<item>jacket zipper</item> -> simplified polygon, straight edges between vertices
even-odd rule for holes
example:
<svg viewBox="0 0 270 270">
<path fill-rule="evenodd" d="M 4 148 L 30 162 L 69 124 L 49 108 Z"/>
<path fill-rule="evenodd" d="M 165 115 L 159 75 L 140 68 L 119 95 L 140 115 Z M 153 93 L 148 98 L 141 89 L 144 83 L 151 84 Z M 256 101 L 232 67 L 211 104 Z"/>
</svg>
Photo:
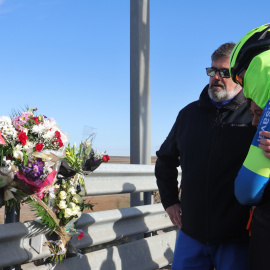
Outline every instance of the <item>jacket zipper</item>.
<svg viewBox="0 0 270 270">
<path fill-rule="evenodd" d="M 205 193 L 205 204 L 206 202 L 205 209 L 205 239 L 207 239 L 206 244 L 210 244 L 208 240 L 209 240 L 209 218 L 208 199 L 208 194 L 210 178 L 210 170 L 212 169 L 211 164 L 211 160 L 213 155 L 214 147 L 217 137 L 218 133 L 218 126 L 220 119 L 220 109 L 217 109 L 216 115 L 214 121 L 214 131 L 212 139 L 210 148 L 210 152 L 208 160 L 207 176 L 206 180 Z"/>
</svg>

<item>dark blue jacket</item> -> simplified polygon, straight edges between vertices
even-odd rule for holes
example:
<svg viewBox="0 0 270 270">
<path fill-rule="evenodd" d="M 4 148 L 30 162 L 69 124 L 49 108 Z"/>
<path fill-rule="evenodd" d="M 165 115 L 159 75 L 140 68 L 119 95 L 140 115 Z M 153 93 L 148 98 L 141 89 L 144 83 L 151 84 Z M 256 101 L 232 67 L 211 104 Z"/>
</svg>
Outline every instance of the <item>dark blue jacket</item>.
<svg viewBox="0 0 270 270">
<path fill-rule="evenodd" d="M 228 104 L 219 109 L 213 105 L 208 95 L 208 84 L 201 94 L 199 100 L 188 105 L 180 111 L 173 127 L 157 154 L 158 159 L 156 163 L 155 172 L 162 202 L 165 209 L 176 203 L 180 203 L 178 196 L 177 166 L 181 166 L 182 173 L 181 188 L 182 228 L 183 232 L 203 243 L 215 243 L 247 240 L 248 235 L 245 228 L 249 215 L 249 207 L 240 205 L 234 195 L 234 181 L 242 165 L 256 130 L 251 124 L 252 117 L 247 107 L 246 100 L 242 91 Z"/>
</svg>

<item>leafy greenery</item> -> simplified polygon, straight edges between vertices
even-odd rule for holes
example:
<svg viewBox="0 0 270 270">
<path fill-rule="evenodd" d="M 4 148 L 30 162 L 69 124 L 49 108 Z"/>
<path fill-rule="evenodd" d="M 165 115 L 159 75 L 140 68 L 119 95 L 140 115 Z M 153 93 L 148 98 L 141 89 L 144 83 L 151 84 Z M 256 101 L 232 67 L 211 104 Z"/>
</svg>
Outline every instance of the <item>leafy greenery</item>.
<svg viewBox="0 0 270 270">
<path fill-rule="evenodd" d="M 71 147 L 70 142 L 66 148 L 66 155 L 65 159 L 70 165 L 72 167 L 76 170 L 76 173 L 82 173 L 82 167 L 81 169 L 82 163 L 83 161 L 81 157 L 82 153 L 82 144 L 80 144 L 79 148 L 75 148 L 77 147 L 74 145 Z"/>
<path fill-rule="evenodd" d="M 51 230 L 51 234 L 56 228 L 57 230 L 58 225 L 56 223 L 53 219 L 44 208 L 35 201 L 30 198 L 27 200 L 30 205 L 31 205 L 32 209 L 32 211 L 36 211 L 37 212 L 36 216 L 41 217 L 41 223 L 46 226 Z"/>
</svg>

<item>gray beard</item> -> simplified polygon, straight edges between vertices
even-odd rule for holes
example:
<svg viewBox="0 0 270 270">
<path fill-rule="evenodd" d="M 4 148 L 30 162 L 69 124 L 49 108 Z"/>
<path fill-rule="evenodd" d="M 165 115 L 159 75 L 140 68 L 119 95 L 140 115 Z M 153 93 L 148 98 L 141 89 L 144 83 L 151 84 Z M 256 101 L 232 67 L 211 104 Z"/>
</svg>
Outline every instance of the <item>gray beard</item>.
<svg viewBox="0 0 270 270">
<path fill-rule="evenodd" d="M 218 90 L 214 88 L 210 88 L 209 86 L 208 90 L 208 94 L 210 98 L 217 102 L 220 102 L 228 100 L 232 98 L 239 92 L 237 88 L 236 86 L 233 91 L 229 92 L 227 92 L 225 86 L 222 90 Z"/>
</svg>

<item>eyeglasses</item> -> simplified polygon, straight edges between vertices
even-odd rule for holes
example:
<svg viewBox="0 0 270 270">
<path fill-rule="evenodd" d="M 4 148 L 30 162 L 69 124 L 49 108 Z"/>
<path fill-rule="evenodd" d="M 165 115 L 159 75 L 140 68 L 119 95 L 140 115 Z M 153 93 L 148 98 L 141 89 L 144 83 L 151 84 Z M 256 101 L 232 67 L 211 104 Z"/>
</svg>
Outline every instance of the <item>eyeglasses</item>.
<svg viewBox="0 0 270 270">
<path fill-rule="evenodd" d="M 230 78 L 230 76 L 229 69 L 223 68 L 225 69 L 218 69 L 214 67 L 208 67 L 207 69 L 206 67 L 206 72 L 208 76 L 212 77 L 215 76 L 216 72 L 220 72 L 219 73 L 222 78 Z"/>
</svg>

